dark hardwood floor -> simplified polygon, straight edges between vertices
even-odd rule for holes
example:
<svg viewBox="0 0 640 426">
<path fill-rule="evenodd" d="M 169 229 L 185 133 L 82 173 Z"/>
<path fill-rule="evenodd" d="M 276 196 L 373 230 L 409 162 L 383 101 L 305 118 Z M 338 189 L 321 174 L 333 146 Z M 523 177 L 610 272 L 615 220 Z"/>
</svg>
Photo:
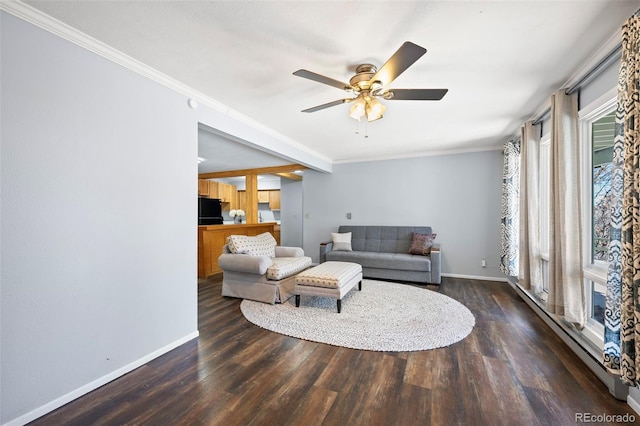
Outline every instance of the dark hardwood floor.
<svg viewBox="0 0 640 426">
<path fill-rule="evenodd" d="M 220 280 L 200 281 L 199 286 L 199 338 L 180 347 L 120 378 L 35 421 L 34 425 L 413 425 L 576 425 L 575 413 L 638 415 L 625 403 L 614 399 L 605 387 L 531 310 L 506 283 L 444 278 L 440 291 L 466 305 L 476 317 L 476 327 L 467 338 L 449 347 L 430 351 L 393 353 L 360 351 L 299 340 L 261 329 L 245 320 L 239 309 L 240 300 L 221 297 Z"/>
</svg>

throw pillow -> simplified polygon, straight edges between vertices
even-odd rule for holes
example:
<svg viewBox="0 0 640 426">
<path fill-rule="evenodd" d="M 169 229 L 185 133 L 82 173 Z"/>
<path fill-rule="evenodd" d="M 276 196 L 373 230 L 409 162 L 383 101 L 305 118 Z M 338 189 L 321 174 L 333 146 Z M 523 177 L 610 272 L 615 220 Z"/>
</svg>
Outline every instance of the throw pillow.
<svg viewBox="0 0 640 426">
<path fill-rule="evenodd" d="M 438 234 L 427 234 L 413 233 L 412 242 L 409 251 L 410 254 L 421 255 L 429 255 L 431 251 L 431 247 L 433 246 L 433 242 L 437 235 Z"/>
<path fill-rule="evenodd" d="M 337 251 L 352 251 L 352 247 L 351 242 L 352 232 L 346 233 L 332 233 L 332 237 L 333 245 L 332 250 Z"/>
<path fill-rule="evenodd" d="M 271 258 L 275 258 L 275 248 L 277 243 L 273 236 L 268 232 L 256 236 L 236 235 L 232 235 L 227 238 L 227 243 L 230 251 L 235 254 L 245 254 L 257 256 L 267 256 Z"/>
</svg>

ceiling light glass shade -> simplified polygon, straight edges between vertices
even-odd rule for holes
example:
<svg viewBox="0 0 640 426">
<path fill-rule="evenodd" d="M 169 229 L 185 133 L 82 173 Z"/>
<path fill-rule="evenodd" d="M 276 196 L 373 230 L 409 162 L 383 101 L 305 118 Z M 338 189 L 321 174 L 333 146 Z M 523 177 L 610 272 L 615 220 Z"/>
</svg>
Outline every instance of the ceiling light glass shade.
<svg viewBox="0 0 640 426">
<path fill-rule="evenodd" d="M 357 97 L 350 109 L 350 112 L 349 117 L 359 121 L 365 114 L 365 103 L 364 99 L 361 98 L 363 97 Z"/>
<path fill-rule="evenodd" d="M 377 120 L 383 117 L 383 113 L 385 112 L 386 108 L 381 102 L 374 98 L 367 103 L 365 111 L 366 112 L 367 120 L 369 122 Z"/>
</svg>

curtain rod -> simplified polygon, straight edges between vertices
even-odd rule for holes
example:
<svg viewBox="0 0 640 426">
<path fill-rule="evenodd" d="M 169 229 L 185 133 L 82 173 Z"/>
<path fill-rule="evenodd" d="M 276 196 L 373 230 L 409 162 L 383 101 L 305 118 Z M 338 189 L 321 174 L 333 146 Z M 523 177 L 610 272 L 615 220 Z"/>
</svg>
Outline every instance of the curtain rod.
<svg viewBox="0 0 640 426">
<path fill-rule="evenodd" d="M 603 73 L 613 62 L 617 61 L 621 58 L 622 48 L 622 44 L 620 43 L 574 84 L 565 91 L 568 96 L 578 91 L 591 81 Z M 552 108 L 548 108 L 537 118 L 533 121 L 533 125 L 539 125 L 550 113 Z"/>
</svg>

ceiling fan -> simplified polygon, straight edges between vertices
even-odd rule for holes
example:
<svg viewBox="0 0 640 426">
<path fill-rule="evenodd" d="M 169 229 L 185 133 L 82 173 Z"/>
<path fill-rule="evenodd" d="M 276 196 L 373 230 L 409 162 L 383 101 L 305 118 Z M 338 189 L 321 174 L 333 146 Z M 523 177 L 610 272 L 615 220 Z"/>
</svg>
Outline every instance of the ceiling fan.
<svg viewBox="0 0 640 426">
<path fill-rule="evenodd" d="M 411 42 L 407 41 L 394 53 L 380 69 L 371 64 L 362 64 L 357 66 L 355 75 L 350 79 L 348 84 L 304 69 L 296 70 L 293 75 L 329 85 L 347 91 L 351 97 L 338 100 L 303 110 L 302 112 L 310 113 L 345 103 L 352 103 L 349 116 L 359 121 L 364 116 L 368 122 L 381 119 L 386 108 L 378 99 L 391 100 L 441 100 L 449 89 L 390 89 L 386 87 L 421 57 L 426 53 L 426 49 Z"/>
</svg>

